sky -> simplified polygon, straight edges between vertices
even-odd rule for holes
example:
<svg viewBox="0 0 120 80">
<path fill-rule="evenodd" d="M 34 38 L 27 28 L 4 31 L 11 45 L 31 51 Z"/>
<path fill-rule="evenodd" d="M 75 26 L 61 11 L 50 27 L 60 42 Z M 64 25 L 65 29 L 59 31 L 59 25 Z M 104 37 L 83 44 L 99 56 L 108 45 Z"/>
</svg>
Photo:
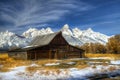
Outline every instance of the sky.
<svg viewBox="0 0 120 80">
<path fill-rule="evenodd" d="M 82 30 L 89 29 L 87 28 L 92 28 L 94 31 L 104 33 L 102 34 L 111 35 L 120 34 L 120 0 L 0 0 L 0 32 L 6 31 L 6 30 L 14 32 L 18 34 L 20 34 L 30 28 L 35 28 L 39 29 L 49 27 L 56 31 L 60 29 L 61 29 L 64 24 L 68 24 L 69 25 L 71 29 L 76 27 Z"/>
</svg>

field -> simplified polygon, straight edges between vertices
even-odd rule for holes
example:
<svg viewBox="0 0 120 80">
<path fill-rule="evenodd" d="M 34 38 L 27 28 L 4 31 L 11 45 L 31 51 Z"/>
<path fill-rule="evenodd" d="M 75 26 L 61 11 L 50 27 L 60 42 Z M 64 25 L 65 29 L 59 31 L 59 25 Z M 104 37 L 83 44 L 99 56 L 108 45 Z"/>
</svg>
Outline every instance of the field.
<svg viewBox="0 0 120 80">
<path fill-rule="evenodd" d="M 99 53 L 95 54 L 90 53 L 86 53 L 85 56 L 88 58 L 102 58 L 115 59 L 113 60 L 117 59 L 115 60 L 120 59 L 120 54 L 108 54 L 110 53 L 103 54 Z"/>
<path fill-rule="evenodd" d="M 93 54 L 91 53 L 85 54 L 86 58 L 82 58 L 68 59 L 58 60 L 54 59 L 50 60 L 49 59 L 39 60 L 33 60 L 35 61 L 29 60 L 18 60 L 8 57 L 8 54 L 6 53 L 4 54 L 0 54 L 0 80 L 54 80 L 58 79 L 62 80 L 67 79 L 73 80 L 80 79 L 84 80 L 88 79 L 98 79 L 103 78 L 108 80 L 112 80 L 114 75 L 114 78 L 117 78 L 115 77 L 116 75 L 118 79 L 120 74 L 120 54 Z M 104 76 L 100 76 L 104 74 Z M 111 78 L 108 77 L 112 76 L 111 77 Z"/>
</svg>

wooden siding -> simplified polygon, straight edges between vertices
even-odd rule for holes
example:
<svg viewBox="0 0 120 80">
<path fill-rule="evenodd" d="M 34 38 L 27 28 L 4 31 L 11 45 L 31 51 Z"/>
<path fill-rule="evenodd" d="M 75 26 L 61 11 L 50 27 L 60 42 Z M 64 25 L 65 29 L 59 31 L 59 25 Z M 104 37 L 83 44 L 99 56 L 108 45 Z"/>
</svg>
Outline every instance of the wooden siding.
<svg viewBox="0 0 120 80">
<path fill-rule="evenodd" d="M 49 45 L 53 45 L 51 46 L 55 45 L 53 46 L 64 45 L 68 45 L 67 41 L 63 38 L 62 33 L 59 33 L 59 34 L 55 36 L 55 38 L 51 41 Z"/>
<path fill-rule="evenodd" d="M 62 37 L 62 34 L 57 34 L 59 35 L 56 35 L 54 39 L 47 45 L 40 47 L 35 48 L 27 51 L 28 60 L 29 59 L 41 59 L 46 58 L 53 59 L 57 58 L 55 59 L 71 58 L 78 58 L 83 57 L 82 54 L 83 54 L 83 50 L 81 50 L 68 44 L 66 40 Z"/>
<path fill-rule="evenodd" d="M 26 60 L 27 58 L 27 52 L 10 52 L 9 51 L 8 56 L 16 59 L 22 59 Z"/>
<path fill-rule="evenodd" d="M 38 51 L 34 50 L 36 51 L 28 51 L 27 54 L 28 58 L 26 59 L 44 59 L 42 58 L 46 59 L 44 58 L 48 59 L 49 57 L 49 51 L 45 50 L 36 50 Z"/>
</svg>

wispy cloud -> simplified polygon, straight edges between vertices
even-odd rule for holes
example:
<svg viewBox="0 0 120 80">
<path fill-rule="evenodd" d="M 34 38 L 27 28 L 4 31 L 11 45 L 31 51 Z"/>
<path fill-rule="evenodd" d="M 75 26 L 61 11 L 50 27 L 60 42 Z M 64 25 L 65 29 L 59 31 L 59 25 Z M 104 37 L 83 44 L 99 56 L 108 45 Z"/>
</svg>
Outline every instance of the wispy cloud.
<svg viewBox="0 0 120 80">
<path fill-rule="evenodd" d="M 101 21 L 88 24 L 81 25 L 82 28 L 86 28 L 91 27 L 92 28 L 96 26 L 97 28 L 98 25 L 105 24 L 115 23 L 119 23 L 120 21 L 120 19 L 116 19 L 118 20 L 113 20 Z"/>
<path fill-rule="evenodd" d="M 16 28 L 19 27 L 27 25 L 40 24 L 42 25 L 47 23 L 50 22 L 62 19 L 64 19 L 65 15 L 72 14 L 70 13 L 80 12 L 88 10 L 94 6 L 92 6 L 90 5 L 79 0 L 80 1 L 76 0 L 68 0 L 70 1 L 66 0 L 15 0 L 12 2 L 0 2 L 0 15 L 1 19 L 0 20 L 3 20 L 4 21 L 13 23 L 13 25 L 10 25 Z M 5 26 L 4 24 L 3 28 Z"/>
<path fill-rule="evenodd" d="M 107 21 L 112 20 L 118 18 L 116 19 L 120 18 L 120 13 L 109 13 L 111 14 L 102 15 L 104 16 L 99 16 L 87 19 L 87 20 L 91 21 L 92 20 L 109 20 Z"/>
</svg>

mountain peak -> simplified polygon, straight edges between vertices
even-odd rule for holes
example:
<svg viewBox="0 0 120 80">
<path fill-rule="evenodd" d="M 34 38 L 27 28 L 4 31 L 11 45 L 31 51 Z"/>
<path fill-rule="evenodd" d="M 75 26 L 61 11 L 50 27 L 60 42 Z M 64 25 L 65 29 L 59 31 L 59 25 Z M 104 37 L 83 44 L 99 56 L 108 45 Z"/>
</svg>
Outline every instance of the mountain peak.
<svg viewBox="0 0 120 80">
<path fill-rule="evenodd" d="M 69 29 L 69 25 L 67 24 L 65 24 L 61 30 L 63 34 L 70 35 L 72 36 L 73 35 L 71 30 Z"/>
<path fill-rule="evenodd" d="M 52 29 L 49 27 L 48 28 L 47 26 L 46 31 L 49 32 L 53 33 Z"/>
<path fill-rule="evenodd" d="M 95 32 L 91 29 L 93 28 L 88 28 L 87 31 L 90 32 Z"/>
<path fill-rule="evenodd" d="M 79 28 L 75 27 L 74 30 L 79 31 L 81 31 Z"/>
<path fill-rule="evenodd" d="M 62 29 L 69 29 L 69 25 L 67 24 L 65 24 Z"/>
<path fill-rule="evenodd" d="M 30 28 L 26 31 L 28 32 L 32 32 L 38 30 L 35 28 Z"/>
<path fill-rule="evenodd" d="M 23 36 L 27 38 L 31 37 L 32 38 L 37 36 L 46 34 L 53 33 L 53 32 L 50 27 L 46 27 L 48 28 L 43 28 L 39 30 L 35 28 L 31 28 L 24 32 L 22 35 Z"/>
</svg>

